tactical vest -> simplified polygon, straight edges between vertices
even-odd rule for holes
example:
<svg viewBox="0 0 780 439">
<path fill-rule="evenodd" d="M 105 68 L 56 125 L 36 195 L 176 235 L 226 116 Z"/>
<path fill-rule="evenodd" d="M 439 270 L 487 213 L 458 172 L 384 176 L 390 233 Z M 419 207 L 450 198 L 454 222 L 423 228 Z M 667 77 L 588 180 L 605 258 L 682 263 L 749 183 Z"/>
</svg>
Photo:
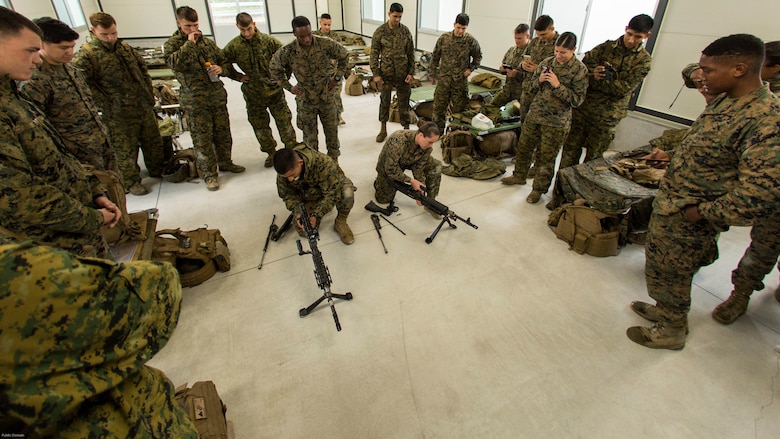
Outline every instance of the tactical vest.
<svg viewBox="0 0 780 439">
<path fill-rule="evenodd" d="M 209 279 L 218 271 L 225 272 L 230 270 L 230 254 L 226 242 L 218 229 L 201 228 L 191 231 L 183 231 L 179 229 L 168 229 L 157 231 L 152 254 L 152 260 L 171 262 L 179 271 L 181 283 L 183 287 L 195 286 Z"/>
<path fill-rule="evenodd" d="M 566 204 L 553 211 L 549 216 L 548 225 L 555 227 L 556 236 L 570 244 L 570 248 L 580 254 L 586 253 L 592 256 L 602 257 L 617 255 L 619 251 L 620 231 L 620 220 L 618 216 L 607 214 L 587 206 Z"/>
</svg>

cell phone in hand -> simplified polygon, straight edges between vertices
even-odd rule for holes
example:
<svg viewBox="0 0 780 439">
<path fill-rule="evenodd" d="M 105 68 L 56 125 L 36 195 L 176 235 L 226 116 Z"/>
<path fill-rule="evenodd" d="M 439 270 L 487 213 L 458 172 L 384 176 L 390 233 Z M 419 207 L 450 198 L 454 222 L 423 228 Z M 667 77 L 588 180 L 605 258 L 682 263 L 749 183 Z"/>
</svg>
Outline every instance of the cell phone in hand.
<svg viewBox="0 0 780 439">
<path fill-rule="evenodd" d="M 550 73 L 550 69 L 549 66 L 542 66 L 542 69 L 543 73 Z"/>
</svg>

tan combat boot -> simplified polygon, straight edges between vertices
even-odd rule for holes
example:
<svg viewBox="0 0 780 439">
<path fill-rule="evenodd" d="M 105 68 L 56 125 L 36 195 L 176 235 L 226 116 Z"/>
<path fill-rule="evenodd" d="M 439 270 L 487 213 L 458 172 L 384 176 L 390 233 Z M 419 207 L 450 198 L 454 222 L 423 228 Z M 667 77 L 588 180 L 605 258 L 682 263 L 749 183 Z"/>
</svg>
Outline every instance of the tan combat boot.
<svg viewBox="0 0 780 439">
<path fill-rule="evenodd" d="M 211 177 L 205 177 L 204 182 L 205 180 L 206 188 L 210 191 L 215 191 L 219 189 L 219 183 L 217 177 L 213 176 L 209 176 Z"/>
<path fill-rule="evenodd" d="M 526 200 L 527 202 L 531 204 L 535 204 L 539 202 L 541 198 L 542 193 L 538 191 L 534 190 L 532 190 L 532 191 L 528 196 Z"/>
<path fill-rule="evenodd" d="M 264 163 L 264 167 L 266 168 L 270 168 L 273 167 L 273 160 L 275 153 L 275 151 L 270 153 L 269 154 Z"/>
<path fill-rule="evenodd" d="M 336 219 L 334 223 L 334 229 L 340 236 L 341 240 L 345 245 L 349 245 L 354 243 L 354 235 L 346 221 L 350 211 L 339 211 Z"/>
<path fill-rule="evenodd" d="M 643 327 L 639 326 L 627 328 L 626 336 L 636 343 L 649 348 L 658 349 L 680 350 L 685 346 L 686 333 L 682 323 L 676 323 L 658 322 L 650 327 Z"/>
<path fill-rule="evenodd" d="M 712 317 L 717 321 L 723 324 L 730 324 L 737 320 L 742 315 L 746 313 L 751 293 L 746 293 L 735 289 L 725 301 L 715 307 L 712 313 Z"/>
<path fill-rule="evenodd" d="M 635 301 L 630 304 L 630 307 L 635 313 L 649 321 L 654 322 L 658 322 L 662 320 L 660 315 L 660 311 L 658 307 L 654 305 L 645 302 L 639 301 Z M 683 322 L 685 328 L 686 336 L 689 332 L 687 319 L 687 315 L 683 321 Z"/>
<path fill-rule="evenodd" d="M 511 175 L 513 176 L 503 178 L 501 179 L 501 183 L 505 185 L 525 185 L 526 183 L 526 179 L 518 175 Z"/>
<path fill-rule="evenodd" d="M 381 122 L 381 127 L 380 131 L 376 137 L 376 142 L 379 143 L 383 142 L 386 139 L 387 135 L 386 126 L 386 122 Z"/>
</svg>

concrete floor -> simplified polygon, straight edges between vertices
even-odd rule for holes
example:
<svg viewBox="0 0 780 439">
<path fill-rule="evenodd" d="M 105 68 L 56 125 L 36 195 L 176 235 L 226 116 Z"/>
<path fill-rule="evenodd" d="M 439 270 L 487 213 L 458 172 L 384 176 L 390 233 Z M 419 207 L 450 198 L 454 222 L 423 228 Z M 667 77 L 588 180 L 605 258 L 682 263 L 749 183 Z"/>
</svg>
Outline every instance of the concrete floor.
<svg viewBox="0 0 780 439">
<path fill-rule="evenodd" d="M 264 159 L 249 125 L 238 85 L 228 86 L 235 162 L 247 166 L 247 173 L 220 176 L 221 190 L 209 193 L 202 181 L 175 184 L 147 178 L 154 192 L 142 197 L 127 196 L 130 211 L 156 207 L 160 210 L 159 228 L 219 228 L 230 245 L 233 269 L 185 291 L 178 328 L 168 345 L 149 364 L 165 371 L 174 383 L 214 380 L 239 438 L 657 438 L 780 438 L 780 355 L 774 349 L 780 342 L 780 306 L 771 295 L 779 280 L 776 268 L 766 279 L 766 290 L 754 293 L 747 316 L 727 327 L 710 318 L 711 309 L 730 294 L 730 273 L 749 242 L 748 228 L 735 228 L 720 237 L 720 259 L 695 276 L 689 335 L 684 351 L 656 351 L 633 344 L 625 335 L 626 327 L 646 323 L 628 308 L 632 300 L 647 300 L 643 271 L 644 249 L 630 244 L 617 257 L 597 258 L 575 254 L 547 228 L 546 195 L 537 206 L 524 202 L 531 185 L 508 187 L 495 180 L 479 181 L 444 176 L 439 200 L 480 227 L 477 231 L 458 222 L 458 229 L 443 229 L 430 246 L 423 241 L 438 223 L 404 195 L 397 196 L 398 212 L 390 218 L 407 236 L 384 224 L 382 234 L 389 253 L 385 255 L 364 205 L 372 198 L 375 161 L 382 145 L 376 143 L 378 95 L 344 96 L 346 125 L 340 126 L 341 166 L 357 187 L 355 207 L 348 221 L 357 237 L 353 246 L 343 246 L 332 227 L 335 211 L 324 217 L 319 247 L 331 272 L 333 293 L 353 292 L 354 300 L 335 303 L 343 330 L 339 333 L 325 304 L 303 319 L 297 311 L 322 295 L 315 281 L 311 256 L 298 256 L 293 231 L 268 247 L 262 271 L 257 269 L 272 215 L 279 225 L 288 215 L 276 192 L 274 170 L 262 168 Z M 442 157 L 437 143 L 433 154 Z"/>
</svg>

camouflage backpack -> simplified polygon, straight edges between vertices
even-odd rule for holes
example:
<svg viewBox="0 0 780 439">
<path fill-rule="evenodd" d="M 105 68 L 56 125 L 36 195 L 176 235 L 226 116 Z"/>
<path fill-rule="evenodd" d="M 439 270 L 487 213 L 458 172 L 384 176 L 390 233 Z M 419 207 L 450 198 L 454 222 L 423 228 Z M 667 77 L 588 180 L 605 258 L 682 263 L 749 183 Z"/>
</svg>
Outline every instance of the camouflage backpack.
<svg viewBox="0 0 780 439">
<path fill-rule="evenodd" d="M 473 145 L 474 141 L 473 137 L 470 132 L 466 130 L 449 127 L 450 131 L 441 137 L 441 141 L 442 153 L 444 162 L 449 164 L 453 160 L 461 155 L 473 155 L 474 149 Z"/>
<path fill-rule="evenodd" d="M 209 279 L 218 271 L 225 272 L 230 270 L 230 253 L 226 242 L 218 229 L 200 228 L 192 231 L 183 231 L 179 229 L 167 229 L 157 231 L 152 254 L 152 259 L 158 261 L 164 261 L 172 263 L 179 271 L 181 283 L 183 287 L 195 286 Z"/>
</svg>

